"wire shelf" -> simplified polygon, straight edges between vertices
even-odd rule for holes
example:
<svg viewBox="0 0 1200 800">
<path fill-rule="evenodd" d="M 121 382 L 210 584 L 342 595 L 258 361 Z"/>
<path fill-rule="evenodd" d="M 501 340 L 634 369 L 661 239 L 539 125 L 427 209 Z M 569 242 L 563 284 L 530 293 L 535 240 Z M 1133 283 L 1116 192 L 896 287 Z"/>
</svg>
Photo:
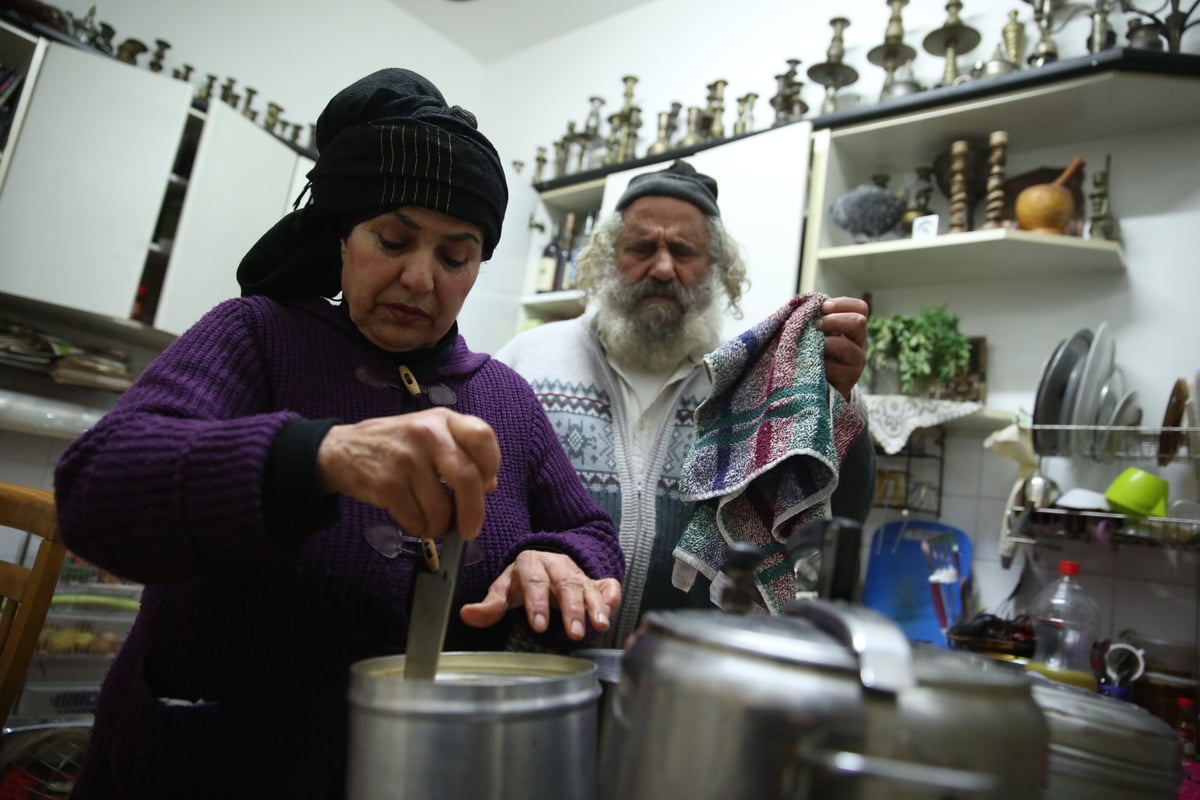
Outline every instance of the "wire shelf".
<svg viewBox="0 0 1200 800">
<path fill-rule="evenodd" d="M 1041 440 L 1053 446 L 1047 449 L 1038 449 L 1039 455 L 1049 455 L 1087 457 L 1099 461 L 1107 461 L 1119 459 L 1159 460 L 1161 465 L 1177 460 L 1200 462 L 1200 427 L 1149 427 L 1062 425 L 1041 424 L 1025 426 L 1034 434 L 1035 450 Z M 1080 439 L 1084 450 L 1080 453 L 1072 447 Z M 1065 439 L 1068 447 L 1061 447 Z M 1073 436 L 1081 432 L 1082 437 Z"/>
<path fill-rule="evenodd" d="M 1036 509 L 1015 505 L 1009 509 L 1010 525 L 1018 542 L 1031 544 L 1056 540 L 1067 540 L 1200 550 L 1200 520 L 1168 517 L 1141 517 L 1109 512 L 1054 508 Z"/>
</svg>

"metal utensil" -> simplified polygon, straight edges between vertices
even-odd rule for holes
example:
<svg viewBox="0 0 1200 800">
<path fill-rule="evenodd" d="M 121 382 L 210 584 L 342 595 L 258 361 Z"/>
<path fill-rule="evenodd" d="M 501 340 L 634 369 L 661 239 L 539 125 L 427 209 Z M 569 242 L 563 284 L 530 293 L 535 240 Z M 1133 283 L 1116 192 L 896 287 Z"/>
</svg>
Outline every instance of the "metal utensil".
<svg viewBox="0 0 1200 800">
<path fill-rule="evenodd" d="M 444 537 L 435 571 L 422 570 L 416 576 L 414 599 L 410 617 L 404 664 L 404 676 L 406 680 L 433 680 L 436 675 L 439 656 L 443 645 L 449 616 L 466 546 L 453 526 Z"/>
</svg>

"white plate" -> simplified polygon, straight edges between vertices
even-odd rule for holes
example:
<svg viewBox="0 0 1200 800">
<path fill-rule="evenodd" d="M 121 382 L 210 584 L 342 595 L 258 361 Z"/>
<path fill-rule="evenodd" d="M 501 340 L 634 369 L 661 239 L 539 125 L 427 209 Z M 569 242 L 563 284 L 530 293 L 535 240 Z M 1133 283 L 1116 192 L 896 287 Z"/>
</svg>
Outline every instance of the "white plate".
<svg viewBox="0 0 1200 800">
<path fill-rule="evenodd" d="M 1081 388 L 1083 373 L 1094 336 L 1090 329 L 1080 329 L 1069 339 L 1064 349 L 1067 354 L 1066 358 L 1074 358 L 1064 392 L 1057 422 L 1060 425 L 1071 425 L 1076 398 Z M 1057 434 L 1057 451 L 1059 455 L 1071 455 L 1071 431 L 1059 430 Z"/>
<path fill-rule="evenodd" d="M 1140 425 L 1142 420 L 1142 409 L 1139 404 L 1136 390 L 1129 390 L 1122 397 L 1111 417 L 1104 425 L 1112 427 L 1136 427 Z M 1096 444 L 1097 452 L 1102 458 L 1114 455 L 1125 437 L 1114 431 L 1101 431 Z"/>
<path fill-rule="evenodd" d="M 1115 366 L 1112 372 L 1101 388 L 1099 395 L 1099 407 L 1097 411 L 1095 425 L 1100 426 L 1108 425 L 1113 418 L 1126 390 L 1125 379 L 1120 367 Z M 1099 462 L 1104 454 L 1100 443 L 1104 436 L 1104 431 L 1096 431 L 1093 438 L 1093 459 Z"/>
<path fill-rule="evenodd" d="M 1107 322 L 1101 322 L 1096 329 L 1081 376 L 1072 411 L 1070 424 L 1074 426 L 1097 426 L 1101 387 L 1113 372 L 1115 357 L 1115 340 Z M 1094 455 L 1095 431 L 1091 429 L 1070 431 L 1070 453 L 1077 456 Z"/>
<path fill-rule="evenodd" d="M 1064 408 L 1071 408 L 1067 401 L 1067 394 L 1073 381 L 1076 386 L 1092 336 L 1091 331 L 1084 329 L 1077 332 L 1060 343 L 1046 363 L 1037 392 L 1033 417 L 1033 425 L 1063 425 Z M 1059 430 L 1042 431 L 1035 430 L 1033 440 L 1035 452 L 1040 455 L 1055 455 L 1060 453 Z"/>
</svg>

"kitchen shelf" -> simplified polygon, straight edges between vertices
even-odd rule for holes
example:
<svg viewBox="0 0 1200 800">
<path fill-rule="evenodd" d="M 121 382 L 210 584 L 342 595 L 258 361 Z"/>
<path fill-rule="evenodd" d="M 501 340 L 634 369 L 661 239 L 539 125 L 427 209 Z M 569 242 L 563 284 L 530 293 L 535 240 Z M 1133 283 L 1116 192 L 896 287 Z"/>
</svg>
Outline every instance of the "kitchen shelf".
<svg viewBox="0 0 1200 800">
<path fill-rule="evenodd" d="M 1067 432 L 1082 431 L 1105 437 L 1104 452 L 1099 460 L 1109 460 L 1124 459 L 1150 461 L 1166 455 L 1162 445 L 1170 445 L 1173 438 L 1176 445 L 1170 452 L 1171 461 L 1180 460 L 1195 462 L 1200 467 L 1200 427 L 1148 427 L 1061 425 L 1040 424 L 1025 426 L 1032 432 Z M 1093 453 L 1046 453 L 1042 455 L 1095 457 Z"/>
<path fill-rule="evenodd" d="M 567 291 L 549 292 L 523 296 L 521 302 L 526 317 L 546 321 L 552 321 L 576 317 L 583 312 L 586 302 L 584 292 L 580 290 L 565 290 Z"/>
<path fill-rule="evenodd" d="M 1200 550 L 1200 520 L 1164 517 L 1139 517 L 1109 512 L 1056 508 L 1032 509 L 1020 506 L 1009 508 L 1009 517 L 1014 540 L 1026 544 L 1068 541 L 1096 542 L 1103 544 L 1166 547 L 1177 549 Z"/>
<path fill-rule="evenodd" d="M 946 234 L 924 240 L 900 239 L 820 249 L 817 254 L 822 270 L 838 274 L 862 288 L 887 288 L 1018 279 L 1035 276 L 1043 278 L 1049 274 L 1124 272 L 1127 265 L 1121 247 L 1117 242 L 1084 239 L 1063 235 L 1041 234 L 1009 228 L 992 229 Z"/>
<path fill-rule="evenodd" d="M 540 201 L 548 207 L 563 214 L 570 212 L 581 214 L 596 210 L 601 206 L 605 182 L 605 178 L 601 177 L 545 191 L 539 195 Z"/>
</svg>

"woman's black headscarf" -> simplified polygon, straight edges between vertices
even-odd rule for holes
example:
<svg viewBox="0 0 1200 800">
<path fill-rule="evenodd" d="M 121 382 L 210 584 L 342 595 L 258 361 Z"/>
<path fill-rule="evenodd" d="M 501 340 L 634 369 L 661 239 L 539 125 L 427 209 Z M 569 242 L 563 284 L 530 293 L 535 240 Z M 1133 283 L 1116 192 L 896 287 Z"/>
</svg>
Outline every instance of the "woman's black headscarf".
<svg viewBox="0 0 1200 800">
<path fill-rule="evenodd" d="M 236 274 L 244 296 L 257 294 L 280 298 L 318 295 L 329 297 L 340 291 L 340 238 L 357 223 L 407 204 L 427 207 L 480 226 L 483 232 L 482 258 L 489 259 L 500 236 L 508 195 L 504 172 L 494 146 L 478 131 L 475 117 L 463 108 L 448 105 L 439 90 L 425 78 L 407 69 L 382 69 L 357 81 L 334 96 L 316 122 L 317 163 L 309 173 L 310 204 L 287 215 L 260 238 L 243 259 Z"/>
</svg>

